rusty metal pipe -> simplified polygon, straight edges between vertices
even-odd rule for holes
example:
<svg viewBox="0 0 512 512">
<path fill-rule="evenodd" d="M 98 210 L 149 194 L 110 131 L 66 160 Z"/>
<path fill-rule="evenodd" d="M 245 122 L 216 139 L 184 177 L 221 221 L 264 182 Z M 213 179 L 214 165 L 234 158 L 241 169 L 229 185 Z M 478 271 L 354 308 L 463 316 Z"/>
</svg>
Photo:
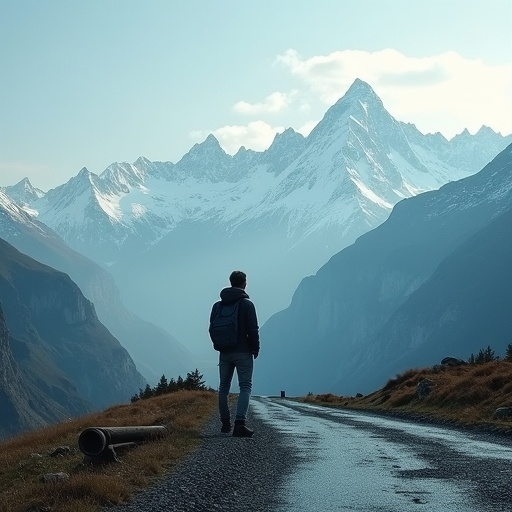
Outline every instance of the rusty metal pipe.
<svg viewBox="0 0 512 512">
<path fill-rule="evenodd" d="M 78 443 L 80 450 L 86 455 L 92 457 L 100 456 L 111 446 L 128 443 L 140 442 L 163 435 L 166 430 L 164 426 L 130 426 L 128 427 L 90 427 L 83 430 L 79 436 Z"/>
</svg>

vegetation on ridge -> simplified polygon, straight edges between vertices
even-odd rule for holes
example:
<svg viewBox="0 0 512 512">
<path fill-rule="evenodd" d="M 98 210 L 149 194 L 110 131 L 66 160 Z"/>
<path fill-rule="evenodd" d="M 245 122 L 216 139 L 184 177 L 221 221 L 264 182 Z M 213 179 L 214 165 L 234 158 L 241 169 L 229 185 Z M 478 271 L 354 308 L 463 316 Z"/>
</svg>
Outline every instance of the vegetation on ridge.
<svg viewBox="0 0 512 512">
<path fill-rule="evenodd" d="M 410 369 L 389 380 L 383 388 L 364 396 L 346 397 L 331 394 L 309 395 L 302 400 L 325 405 L 408 414 L 418 414 L 422 417 L 452 422 L 464 426 L 492 426 L 506 430 L 512 430 L 512 416 L 501 418 L 495 416 L 496 409 L 503 407 L 512 407 L 512 342 L 507 348 L 504 359 L 500 360 L 490 347 L 480 350 L 476 357 L 472 354 L 467 365 L 451 366 L 440 365 L 430 368 Z M 418 387 L 423 381 L 429 390 L 422 396 L 418 391 Z"/>
<path fill-rule="evenodd" d="M 186 378 L 184 379 L 179 375 L 177 379 L 172 378 L 168 381 L 165 375 L 162 375 L 158 384 L 152 388 L 148 383 L 144 390 L 139 387 L 139 393 L 132 396 L 131 401 L 132 403 L 142 399 L 145 399 L 164 394 L 176 392 L 182 390 L 197 390 L 201 391 L 208 390 L 213 391 L 213 388 L 207 388 L 203 379 L 203 375 L 196 369 L 192 372 L 188 372 Z"/>
</svg>

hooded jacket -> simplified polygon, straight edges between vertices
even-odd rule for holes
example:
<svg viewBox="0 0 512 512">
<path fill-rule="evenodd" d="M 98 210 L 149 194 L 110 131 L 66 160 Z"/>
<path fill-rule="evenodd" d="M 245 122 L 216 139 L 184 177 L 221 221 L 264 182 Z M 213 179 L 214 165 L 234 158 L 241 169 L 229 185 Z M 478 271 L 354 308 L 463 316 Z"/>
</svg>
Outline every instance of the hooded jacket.
<svg viewBox="0 0 512 512">
<path fill-rule="evenodd" d="M 229 287 L 221 290 L 220 295 L 221 300 L 213 305 L 210 317 L 210 323 L 213 319 L 217 306 L 220 302 L 224 305 L 231 305 L 240 300 L 238 311 L 238 345 L 228 350 L 224 350 L 227 352 L 247 352 L 251 353 L 256 357 L 259 353 L 260 348 L 259 335 L 259 329 L 255 307 L 253 303 L 249 300 L 249 297 L 243 288 Z"/>
</svg>

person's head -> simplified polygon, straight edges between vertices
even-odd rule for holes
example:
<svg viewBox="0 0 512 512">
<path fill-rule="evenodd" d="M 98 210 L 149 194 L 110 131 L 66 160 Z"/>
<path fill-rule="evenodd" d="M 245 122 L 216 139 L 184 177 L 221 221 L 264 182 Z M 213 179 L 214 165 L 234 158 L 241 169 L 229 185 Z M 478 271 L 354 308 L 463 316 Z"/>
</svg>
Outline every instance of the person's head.
<svg viewBox="0 0 512 512">
<path fill-rule="evenodd" d="M 231 273 L 229 279 L 232 287 L 240 288 L 245 289 L 246 285 L 246 275 L 243 271 L 236 270 Z"/>
</svg>

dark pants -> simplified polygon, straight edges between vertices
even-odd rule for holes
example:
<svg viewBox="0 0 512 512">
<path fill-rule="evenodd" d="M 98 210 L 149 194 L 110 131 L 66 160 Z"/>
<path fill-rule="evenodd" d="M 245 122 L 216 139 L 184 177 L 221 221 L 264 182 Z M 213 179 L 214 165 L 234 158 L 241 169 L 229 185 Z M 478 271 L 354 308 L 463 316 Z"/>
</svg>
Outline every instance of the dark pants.
<svg viewBox="0 0 512 512">
<path fill-rule="evenodd" d="M 222 353 L 222 351 L 219 356 L 219 373 L 220 377 L 219 392 L 219 411 L 221 420 L 226 420 L 230 419 L 230 414 L 228 402 L 228 397 L 233 376 L 236 368 L 238 378 L 238 382 L 240 391 L 237 403 L 236 420 L 246 420 L 249 405 L 249 401 L 252 389 L 253 357 L 251 353 L 245 352 Z"/>
</svg>

